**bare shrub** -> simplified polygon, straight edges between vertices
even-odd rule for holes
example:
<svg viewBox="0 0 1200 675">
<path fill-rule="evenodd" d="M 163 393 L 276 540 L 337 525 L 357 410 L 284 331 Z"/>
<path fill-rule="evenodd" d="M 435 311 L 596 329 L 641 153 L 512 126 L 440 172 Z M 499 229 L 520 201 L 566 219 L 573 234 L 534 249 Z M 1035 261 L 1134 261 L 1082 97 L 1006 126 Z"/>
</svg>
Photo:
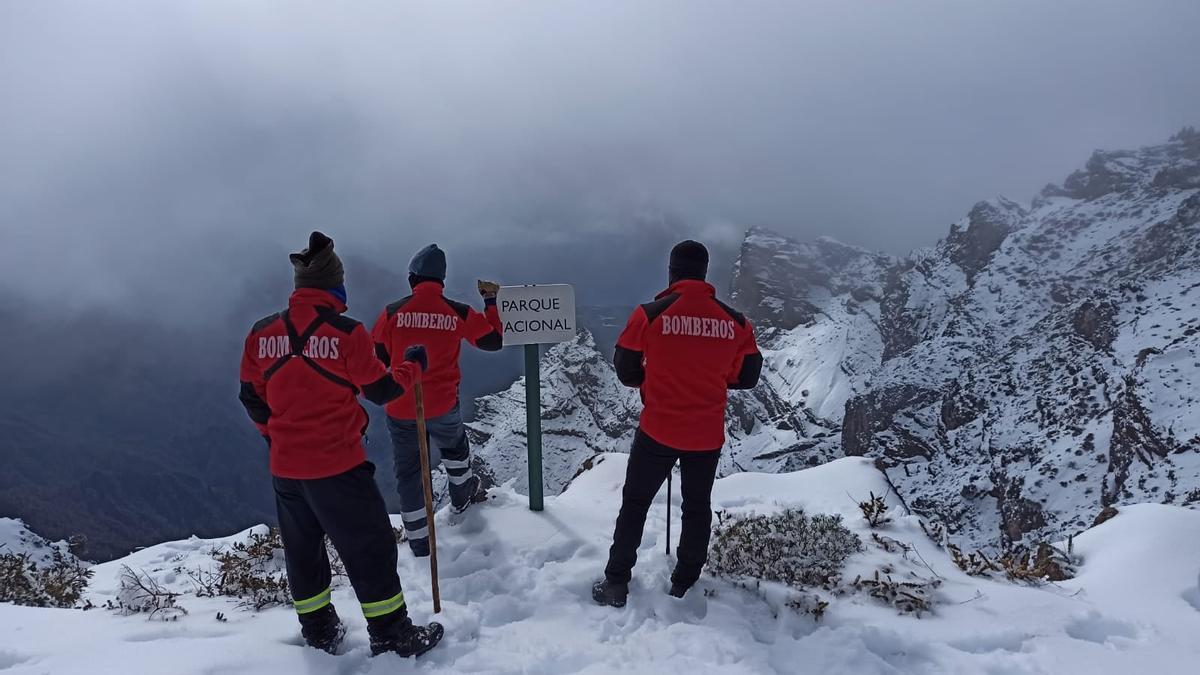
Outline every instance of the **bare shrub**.
<svg viewBox="0 0 1200 675">
<path fill-rule="evenodd" d="M 1021 548 L 1008 551 L 996 558 L 992 558 L 982 550 L 965 553 L 958 547 L 952 544 L 947 547 L 956 566 L 969 575 L 990 577 L 1001 575 L 1010 581 L 1036 584 L 1061 581 L 1073 578 L 1076 574 L 1075 563 L 1069 551 L 1064 551 L 1046 542 L 1040 542 L 1035 549 Z"/>
<path fill-rule="evenodd" d="M 873 528 L 878 528 L 891 522 L 891 518 L 888 514 L 888 508 L 884 496 L 878 496 L 871 492 L 869 498 L 864 501 L 858 502 L 858 506 L 869 526 Z"/>
<path fill-rule="evenodd" d="M 864 591 L 874 598 L 897 609 L 901 614 L 912 614 L 919 618 L 923 614 L 932 611 L 932 593 L 941 585 L 939 580 L 918 579 L 913 581 L 894 581 L 890 574 L 881 574 L 877 569 L 872 578 L 857 577 L 851 585 L 855 590 Z"/>
<path fill-rule="evenodd" d="M 144 572 L 134 570 L 127 566 L 122 566 L 119 578 L 119 589 L 115 602 L 110 600 L 107 606 L 125 615 L 140 614 L 147 614 L 148 618 L 171 621 L 187 614 L 187 610 L 177 603 L 180 594 L 166 589 L 152 577 Z"/>
<path fill-rule="evenodd" d="M 288 583 L 282 542 L 278 529 L 272 528 L 265 533 L 252 533 L 246 541 L 233 543 L 228 549 L 217 549 L 212 552 L 212 558 L 218 564 L 215 572 L 204 570 L 192 570 L 189 575 L 199 594 L 217 595 L 238 598 L 240 606 L 259 611 L 270 607 L 292 603 Z"/>
</svg>

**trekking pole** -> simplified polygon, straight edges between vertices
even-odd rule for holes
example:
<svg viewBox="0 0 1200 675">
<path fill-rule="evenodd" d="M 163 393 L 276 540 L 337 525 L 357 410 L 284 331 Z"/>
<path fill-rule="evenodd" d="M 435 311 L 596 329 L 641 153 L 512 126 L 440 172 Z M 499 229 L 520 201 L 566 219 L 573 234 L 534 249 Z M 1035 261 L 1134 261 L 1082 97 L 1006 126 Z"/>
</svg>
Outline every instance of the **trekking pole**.
<svg viewBox="0 0 1200 675">
<path fill-rule="evenodd" d="M 673 471 L 675 467 L 675 463 L 673 462 L 668 472 L 667 481 L 667 499 L 666 503 L 667 509 L 666 536 L 666 554 L 669 558 L 671 554 L 671 519 L 672 489 Z"/>
<path fill-rule="evenodd" d="M 430 550 L 430 568 L 434 614 L 440 613 L 441 609 L 440 594 L 437 563 L 437 553 L 431 478 L 429 448 L 424 408 L 422 383 L 418 380 L 414 385 L 414 392 L 417 430 L 425 503 L 425 508 Z"/>
</svg>

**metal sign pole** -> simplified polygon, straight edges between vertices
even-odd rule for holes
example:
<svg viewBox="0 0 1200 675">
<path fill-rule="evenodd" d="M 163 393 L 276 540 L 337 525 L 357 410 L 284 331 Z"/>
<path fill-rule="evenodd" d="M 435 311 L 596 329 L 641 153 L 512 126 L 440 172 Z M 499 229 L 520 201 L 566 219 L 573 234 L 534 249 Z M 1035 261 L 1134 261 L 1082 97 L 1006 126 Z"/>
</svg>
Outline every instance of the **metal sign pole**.
<svg viewBox="0 0 1200 675">
<path fill-rule="evenodd" d="M 541 428 L 540 393 L 540 367 L 539 348 L 537 344 L 525 344 L 525 369 L 529 486 L 529 508 L 533 511 L 543 511 L 542 437 Z"/>
</svg>

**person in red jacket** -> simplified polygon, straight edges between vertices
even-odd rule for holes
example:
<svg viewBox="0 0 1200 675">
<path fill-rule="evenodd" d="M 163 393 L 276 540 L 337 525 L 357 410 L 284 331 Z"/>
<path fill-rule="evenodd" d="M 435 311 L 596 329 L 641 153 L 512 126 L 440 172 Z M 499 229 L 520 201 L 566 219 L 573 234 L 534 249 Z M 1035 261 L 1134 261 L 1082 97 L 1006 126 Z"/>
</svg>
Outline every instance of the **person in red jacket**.
<svg viewBox="0 0 1200 675">
<path fill-rule="evenodd" d="M 436 244 L 431 244 L 417 253 L 409 264 L 410 295 L 387 306 L 379 316 L 372 331 L 377 355 L 382 362 L 389 363 L 393 355 L 403 353 L 412 344 L 424 344 L 428 352 L 429 366 L 422 378 L 427 432 L 431 442 L 430 453 L 436 446 L 448 477 L 451 508 L 458 514 L 468 508 L 479 496 L 480 479 L 471 470 L 470 449 L 460 409 L 459 398 L 461 342 L 465 340 L 483 351 L 498 351 L 503 347 L 502 328 L 496 304 L 497 284 L 479 281 L 479 289 L 484 301 L 484 313 L 445 297 L 446 256 Z M 411 550 L 418 557 L 429 555 L 428 530 L 425 511 L 414 398 L 406 393 L 387 404 L 388 428 L 393 442 L 395 469 L 404 525 Z M 437 466 L 437 457 L 430 457 L 430 467 Z"/>
<path fill-rule="evenodd" d="M 640 389 L 644 407 L 629 457 L 622 500 L 604 578 L 593 585 L 593 597 L 598 603 L 622 608 L 626 603 L 629 585 L 650 504 L 677 461 L 681 466 L 682 530 L 669 594 L 682 598 L 698 578 L 707 559 L 712 514 L 710 502 L 724 436 L 724 417 L 728 389 L 750 389 L 757 384 L 763 363 L 748 319 L 716 298 L 714 288 L 705 281 L 709 254 L 702 244 L 688 240 L 676 245 L 670 254 L 669 287 L 652 301 L 635 309 L 617 343 L 613 362 L 622 384 Z"/>
<path fill-rule="evenodd" d="M 396 568 L 397 554 L 394 532 L 362 443 L 369 416 L 357 400 L 360 394 L 378 406 L 400 397 L 420 374 L 427 358 L 423 346 L 408 347 L 404 360 L 387 367 L 377 359 L 371 338 L 361 323 L 343 315 L 347 307 L 343 267 L 330 238 L 314 231 L 305 250 L 291 255 L 296 287 L 285 310 L 256 322 L 246 339 L 240 369 L 241 403 L 268 444 L 280 531 L 285 551 L 288 580 L 306 644 L 334 654 L 346 632 L 330 600 L 331 573 L 325 541 L 327 535 L 340 556 L 367 621 L 372 655 L 393 651 L 403 656 L 415 656 L 430 650 L 443 636 L 442 625 L 415 626 L 409 618 Z"/>
</svg>

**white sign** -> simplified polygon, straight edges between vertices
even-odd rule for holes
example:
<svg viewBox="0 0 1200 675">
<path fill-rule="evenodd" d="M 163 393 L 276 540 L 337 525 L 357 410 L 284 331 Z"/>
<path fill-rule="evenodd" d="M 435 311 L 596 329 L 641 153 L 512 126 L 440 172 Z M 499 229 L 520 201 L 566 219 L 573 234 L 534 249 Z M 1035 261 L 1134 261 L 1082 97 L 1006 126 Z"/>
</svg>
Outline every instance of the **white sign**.
<svg viewBox="0 0 1200 675">
<path fill-rule="evenodd" d="M 506 346 L 557 343 L 574 339 L 576 332 L 575 300 L 573 287 L 567 284 L 551 284 L 547 285 L 503 286 L 498 295 L 498 307 L 503 327 L 503 341 Z"/>
</svg>

